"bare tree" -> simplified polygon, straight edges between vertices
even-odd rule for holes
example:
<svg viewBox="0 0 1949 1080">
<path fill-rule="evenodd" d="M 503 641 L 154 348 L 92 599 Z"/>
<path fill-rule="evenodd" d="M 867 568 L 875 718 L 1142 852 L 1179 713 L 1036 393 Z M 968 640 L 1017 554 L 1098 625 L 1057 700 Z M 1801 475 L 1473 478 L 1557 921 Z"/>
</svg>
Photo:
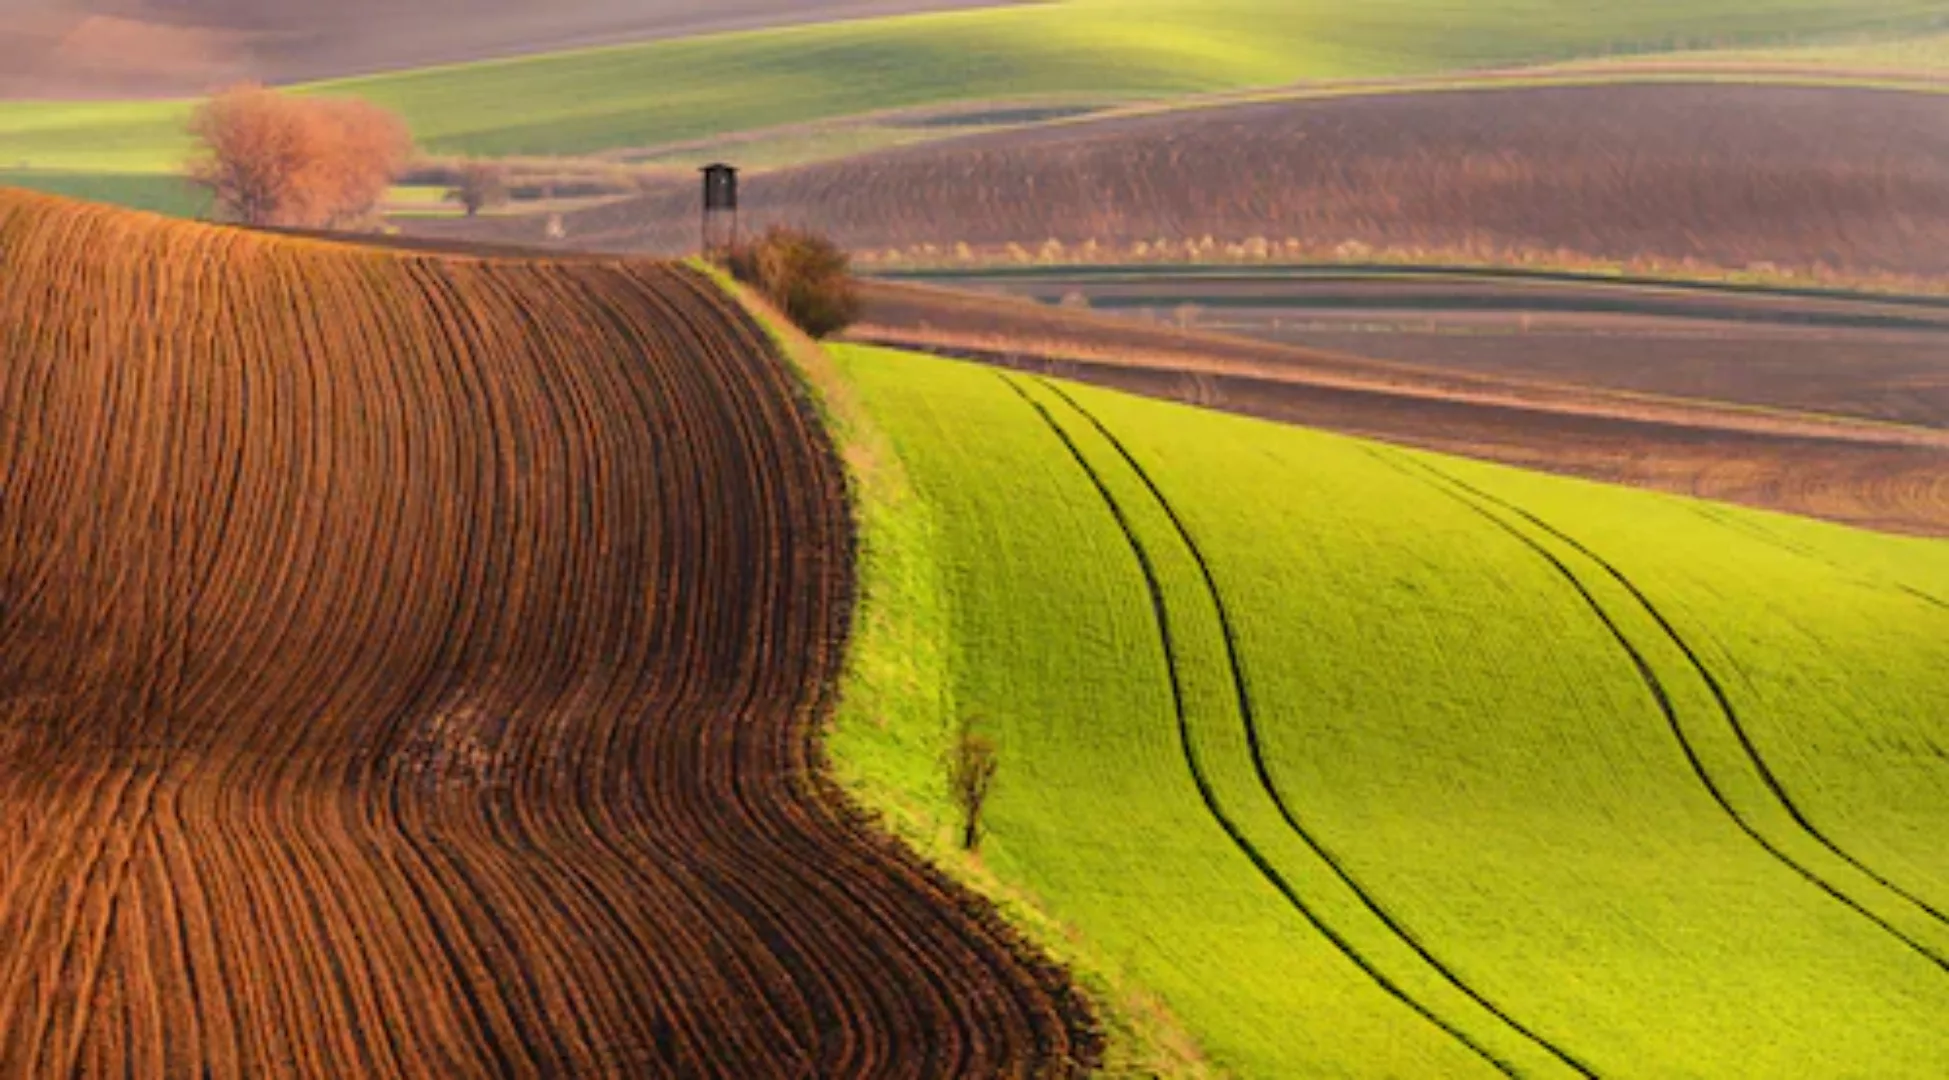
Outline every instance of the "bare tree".
<svg viewBox="0 0 1949 1080">
<path fill-rule="evenodd" d="M 203 152 L 188 169 L 192 180 L 210 190 L 220 210 L 233 220 L 252 225 L 319 227 L 345 224 L 369 216 L 411 153 L 411 140 L 403 121 L 382 109 L 364 101 L 291 97 L 260 86 L 246 85 L 222 91 L 194 112 L 189 128 Z"/>
<path fill-rule="evenodd" d="M 993 740 L 978 731 L 975 719 L 969 716 L 962 720 L 947 754 L 947 776 L 950 795 L 961 815 L 963 850 L 977 851 L 983 835 L 983 813 L 999 768 L 999 751 Z"/>
<path fill-rule="evenodd" d="M 308 133 L 294 123 L 277 94 L 258 86 L 240 86 L 222 92 L 196 110 L 188 128 L 206 155 L 190 164 L 190 178 L 211 191 L 219 208 L 238 221 L 254 225 L 273 224 L 290 213 L 298 200 L 298 178 L 309 158 Z"/>
<path fill-rule="evenodd" d="M 457 172 L 455 186 L 447 193 L 447 200 L 461 205 L 468 217 L 475 217 L 484 209 L 505 204 L 509 197 L 505 168 L 492 162 L 470 161 L 461 165 Z"/>
<path fill-rule="evenodd" d="M 409 130 L 399 117 L 368 101 L 349 99 L 293 99 L 310 118 L 316 149 L 313 165 L 317 177 L 310 184 L 320 197 L 311 206 L 314 223 L 340 227 L 370 217 L 412 155 L 413 145 Z"/>
</svg>

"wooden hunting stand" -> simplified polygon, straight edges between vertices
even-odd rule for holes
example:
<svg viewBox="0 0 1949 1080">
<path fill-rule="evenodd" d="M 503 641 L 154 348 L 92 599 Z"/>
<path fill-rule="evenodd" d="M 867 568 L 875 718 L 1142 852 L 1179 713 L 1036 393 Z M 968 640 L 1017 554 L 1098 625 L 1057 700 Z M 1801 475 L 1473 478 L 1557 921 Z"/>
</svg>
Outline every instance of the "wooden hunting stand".
<svg viewBox="0 0 1949 1080">
<path fill-rule="evenodd" d="M 738 170 L 732 165 L 715 163 L 703 167 L 703 201 L 701 247 L 703 253 L 709 255 L 731 248 L 738 242 Z"/>
</svg>

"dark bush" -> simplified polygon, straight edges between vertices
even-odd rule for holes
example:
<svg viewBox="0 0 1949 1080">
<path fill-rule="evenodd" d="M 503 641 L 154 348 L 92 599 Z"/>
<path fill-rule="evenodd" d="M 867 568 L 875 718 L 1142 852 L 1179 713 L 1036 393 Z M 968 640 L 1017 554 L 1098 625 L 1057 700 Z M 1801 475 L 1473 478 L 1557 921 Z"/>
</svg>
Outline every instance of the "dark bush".
<svg viewBox="0 0 1949 1080">
<path fill-rule="evenodd" d="M 503 205 L 510 199 L 505 169 L 491 162 L 469 162 L 459 168 L 454 185 L 446 196 L 447 201 L 460 203 L 468 217 L 475 217 L 484 209 Z"/>
<path fill-rule="evenodd" d="M 759 239 L 738 244 L 720 255 L 723 263 L 735 278 L 758 290 L 800 328 L 816 338 L 824 338 L 848 328 L 860 317 L 861 302 L 846 253 L 826 237 L 798 229 L 774 226 Z"/>
</svg>

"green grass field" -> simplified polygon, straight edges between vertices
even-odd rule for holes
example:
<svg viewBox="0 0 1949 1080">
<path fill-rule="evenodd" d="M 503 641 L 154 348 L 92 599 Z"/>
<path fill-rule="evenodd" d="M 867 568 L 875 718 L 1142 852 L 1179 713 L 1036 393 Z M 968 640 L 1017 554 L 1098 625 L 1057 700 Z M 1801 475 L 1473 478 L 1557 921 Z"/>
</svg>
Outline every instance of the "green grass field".
<svg viewBox="0 0 1949 1080">
<path fill-rule="evenodd" d="M 958 13 L 896 17 L 547 54 L 319 83 L 306 91 L 361 95 L 401 111 L 430 152 L 485 154 L 572 154 L 674 143 L 909 106 L 1021 97 L 1151 98 L 1283 84 L 1303 79 L 1412 75 L 1684 48 L 1769 45 L 1866 33 L 1893 38 L 1942 28 L 1941 6 L 1926 0 L 1720 0 L 1613 5 L 1589 0 L 1384 0 L 1356 5 L 1320 0 L 1062 0 Z M 176 168 L 189 150 L 182 128 L 189 106 L 183 102 L 0 103 L 0 167 L 115 173 L 163 172 Z"/>
<path fill-rule="evenodd" d="M 1668 62 L 1722 62 L 1761 64 L 1814 65 L 1839 69 L 1851 68 L 1874 71 L 1902 71 L 1940 74 L 1949 71 L 1949 33 L 1900 39 L 1791 47 L 1671 53 L 1658 59 Z"/>
<path fill-rule="evenodd" d="M 1249 1075 L 1930 1076 L 1949 1058 L 1949 742 L 1949 546 L 1458 461 L 926 358 L 845 347 L 837 363 L 882 442 L 851 455 L 855 468 L 905 484 L 862 483 L 867 597 L 847 702 L 828 746 L 844 778 L 909 837 L 995 891 L 1109 1002 L 1126 1072 L 1156 1069 L 1158 1032 L 1182 1030 L 1197 1047 L 1165 1070 Z M 939 761 L 952 720 L 978 716 L 1004 753 L 987 848 L 974 863 L 949 855 Z"/>
<path fill-rule="evenodd" d="M 206 194 L 193 188 L 182 177 L 171 174 L 129 174 L 0 169 L 0 186 L 17 187 L 91 201 L 109 203 L 180 217 L 199 217 L 209 211 L 210 199 Z"/>
</svg>

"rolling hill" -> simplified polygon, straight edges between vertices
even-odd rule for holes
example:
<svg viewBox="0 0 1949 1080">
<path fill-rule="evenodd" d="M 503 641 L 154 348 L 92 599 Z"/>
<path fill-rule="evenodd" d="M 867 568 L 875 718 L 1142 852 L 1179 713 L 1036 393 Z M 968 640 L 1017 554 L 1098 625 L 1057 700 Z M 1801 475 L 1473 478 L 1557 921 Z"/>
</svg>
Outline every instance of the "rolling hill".
<svg viewBox="0 0 1949 1080">
<path fill-rule="evenodd" d="M 746 182 L 746 222 L 754 229 L 775 221 L 813 227 L 884 266 L 994 262 L 1258 262 L 1383 259 L 1403 261 L 1498 262 L 1534 260 L 1743 270 L 1752 266 L 1869 275 L 1949 276 L 1949 133 L 1942 96 L 1868 90 L 1703 84 L 1575 86 L 1368 94 L 1162 111 L 1134 117 L 1074 121 L 761 173 Z M 583 248 L 671 252 L 695 247 L 695 193 L 689 183 L 673 183 L 659 193 L 565 216 L 566 243 Z M 423 232 L 545 243 L 542 219 L 424 223 Z"/>
<path fill-rule="evenodd" d="M 108 96 L 119 92 L 156 96 L 201 92 L 213 83 L 243 79 L 280 83 L 589 46 L 978 5 L 978 0 L 722 0 L 704 7 L 686 0 L 559 0 L 542 8 L 515 0 L 426 0 L 408 5 L 372 0 L 340 0 L 330 4 L 285 0 L 12 0 L 0 41 L 0 97 Z"/>
<path fill-rule="evenodd" d="M 1949 1051 L 1939 1019 L 1949 1007 L 1949 869 L 1935 840 L 1949 824 L 1949 752 L 1935 723 L 1949 703 L 1949 546 L 1503 469 L 911 354 L 842 348 L 839 381 L 885 440 L 864 455 L 865 626 L 831 751 L 848 780 L 921 844 L 947 848 L 935 761 L 956 719 L 974 716 L 1002 747 L 1002 771 L 980 864 L 967 870 L 1042 922 L 1136 1033 L 1132 1073 L 1154 1068 L 1144 1017 L 1166 1009 L 1195 1043 L 1174 1069 L 1239 1075 L 1929 1076 Z"/>
<path fill-rule="evenodd" d="M 1937 839 L 1949 825 L 1949 545 L 1535 473 L 1152 401 L 1005 368 L 774 337 L 697 270 L 618 258 L 378 248 L 204 227 L 8 191 L 0 201 L 0 663 L 0 1073 L 366 1074 L 1015 1075 L 1105 1067 L 1127 1075 L 1927 1076 L 1949 1053 L 1949 871 Z M 978 859 L 952 852 L 939 772 L 948 734 L 965 718 L 998 740 L 1003 768 Z M 1234 370 L 1394 396 L 1488 394 L 1487 381 L 1348 358 L 1281 373 L 1298 351 L 1238 342 Z M 1535 385 L 1486 414 L 1515 427 L 1617 400 L 1753 424 L 1783 416 L 1595 390 L 1573 402 Z"/>
<path fill-rule="evenodd" d="M 1027 951 L 989 909 L 868 828 L 818 768 L 817 734 L 839 673 L 851 605 L 853 537 L 840 466 L 798 384 L 751 320 L 700 274 L 667 265 L 591 259 L 551 261 L 404 253 L 199 226 L 12 192 L 0 198 L 0 769 L 0 1075 L 428 1075 L 937 1076 L 1069 1071 L 1094 1056 L 1089 1015 L 1061 973 Z"/>
<path fill-rule="evenodd" d="M 1893 532 L 1949 537 L 1949 368 L 1942 344 L 1949 302 L 1487 272 L 1125 268 L 992 272 L 947 280 L 1043 297 L 1083 296 L 1103 305 L 1101 311 L 901 282 L 872 282 L 853 340 L 908 347 L 1213 408 L 1525 467 L 1778 510 Z M 1198 309 L 1188 329 L 1175 323 L 1172 311 L 1186 302 Z"/>
<path fill-rule="evenodd" d="M 1841 7 L 1819 0 L 1724 0 L 1607 5 L 1585 0 L 1511 0 L 1461 6 L 1440 0 L 1395 0 L 1351 6 L 1319 0 L 1058 0 L 1051 2 L 730 33 L 420 68 L 304 84 L 307 90 L 361 95 L 402 112 L 425 147 L 438 153 L 581 154 L 658 146 L 756 129 L 795 126 L 889 109 L 1027 97 L 1043 100 L 1157 99 L 1333 78 L 1427 75 L 1683 48 L 1831 39 L 1902 40 L 1942 28 L 1941 5 L 1925 0 L 1871 0 Z M 158 172 L 176 169 L 186 150 L 181 131 L 188 104 L 174 101 L 88 101 L 55 107 L 41 101 L 0 103 L 0 166 L 58 171 Z M 416 8 L 387 5 L 385 20 Z"/>
</svg>

